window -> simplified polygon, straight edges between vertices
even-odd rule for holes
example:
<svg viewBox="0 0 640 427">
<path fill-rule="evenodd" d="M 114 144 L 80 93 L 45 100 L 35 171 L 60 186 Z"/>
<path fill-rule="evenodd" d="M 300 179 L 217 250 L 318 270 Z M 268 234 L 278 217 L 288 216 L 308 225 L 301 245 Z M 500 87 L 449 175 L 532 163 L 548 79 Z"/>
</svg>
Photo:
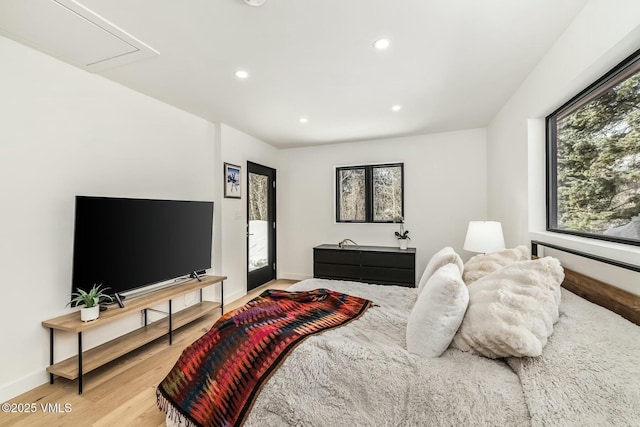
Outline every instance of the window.
<svg viewBox="0 0 640 427">
<path fill-rule="evenodd" d="M 386 164 L 340 167 L 336 168 L 336 222 L 345 222 L 388 223 L 404 216 L 403 167 L 402 163 L 396 164 Z"/>
<path fill-rule="evenodd" d="M 547 230 L 630 244 L 640 245 L 640 51 L 638 51 L 552 114 L 547 119 Z"/>
</svg>

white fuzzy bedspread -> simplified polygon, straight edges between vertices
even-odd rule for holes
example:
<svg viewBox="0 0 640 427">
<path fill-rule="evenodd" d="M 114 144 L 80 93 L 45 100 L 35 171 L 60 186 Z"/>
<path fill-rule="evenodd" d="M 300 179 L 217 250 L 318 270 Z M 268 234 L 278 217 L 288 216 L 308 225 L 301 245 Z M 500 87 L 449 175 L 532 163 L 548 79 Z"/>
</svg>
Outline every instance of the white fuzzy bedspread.
<svg viewBox="0 0 640 427">
<path fill-rule="evenodd" d="M 289 290 L 307 290 L 324 287 L 369 299 L 379 306 L 370 308 L 360 319 L 340 328 L 309 337 L 293 351 L 262 389 L 246 421 L 246 426 L 478 426 L 589 426 L 593 425 L 640 426 L 640 328 L 612 313 L 563 290 L 560 320 L 541 357 L 494 360 L 449 348 L 440 358 L 424 359 L 406 352 L 405 333 L 407 319 L 417 295 L 417 289 L 315 279 L 309 279 L 295 285 Z"/>
<path fill-rule="evenodd" d="M 511 358 L 506 360 L 519 376 L 530 413 L 533 426 L 640 426 L 640 328 L 615 313 L 589 302 L 562 288 L 562 303 L 560 307 L 560 318 L 541 356 L 534 358 Z"/>
<path fill-rule="evenodd" d="M 491 360 L 455 350 L 447 350 L 441 358 L 423 359 L 407 352 L 405 342 L 407 318 L 417 296 L 416 289 L 391 286 L 378 286 L 358 283 L 310 279 L 297 284 L 288 290 L 307 290 L 324 287 L 369 299 L 379 306 L 370 308 L 360 319 L 340 328 L 310 337 L 290 354 L 283 364 L 263 388 L 246 422 L 247 426 L 369 426 L 487 425 L 502 426 L 528 425 L 528 414 L 518 378 L 504 362 Z"/>
</svg>

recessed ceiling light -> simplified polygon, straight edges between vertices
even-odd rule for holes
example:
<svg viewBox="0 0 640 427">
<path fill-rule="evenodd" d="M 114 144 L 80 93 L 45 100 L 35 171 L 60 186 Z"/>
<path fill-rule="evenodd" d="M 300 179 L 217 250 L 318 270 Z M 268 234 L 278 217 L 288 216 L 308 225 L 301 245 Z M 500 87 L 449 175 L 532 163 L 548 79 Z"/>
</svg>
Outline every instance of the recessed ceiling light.
<svg viewBox="0 0 640 427">
<path fill-rule="evenodd" d="M 392 111 L 397 112 L 401 110 L 402 108 L 402 106 L 400 105 L 395 105 L 391 107 Z"/>
<path fill-rule="evenodd" d="M 382 38 L 384 39 L 380 39 L 376 40 L 373 44 L 373 47 L 378 50 L 383 50 L 388 48 L 390 44 L 390 41 L 387 39 Z"/>
<path fill-rule="evenodd" d="M 238 70 L 235 72 L 235 76 L 240 79 L 245 79 L 249 77 L 249 73 L 247 71 L 243 70 Z"/>
<path fill-rule="evenodd" d="M 300 123 L 306 123 L 308 122 L 308 118 L 304 117 L 301 117 L 299 120 Z"/>
<path fill-rule="evenodd" d="M 261 6 L 267 1 L 265 0 L 244 0 L 244 1 L 247 5 L 256 7 Z"/>
</svg>

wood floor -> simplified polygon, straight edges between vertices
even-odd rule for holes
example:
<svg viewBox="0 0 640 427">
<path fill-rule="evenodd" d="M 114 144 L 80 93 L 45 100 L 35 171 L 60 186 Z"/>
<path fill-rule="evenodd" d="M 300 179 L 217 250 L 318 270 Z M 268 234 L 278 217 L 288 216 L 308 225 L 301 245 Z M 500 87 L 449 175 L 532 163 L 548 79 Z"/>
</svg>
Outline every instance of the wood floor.
<svg viewBox="0 0 640 427">
<path fill-rule="evenodd" d="M 35 413 L 12 413 L 0 412 L 0 426 L 94 426 L 98 427 L 111 426 L 133 426 L 140 427 L 165 425 L 165 416 L 156 406 L 155 389 L 171 368 L 184 348 L 204 334 L 221 315 L 211 314 L 180 329 L 174 334 L 172 346 L 168 346 L 167 338 L 161 338 L 84 376 L 82 396 L 77 394 L 77 381 L 71 381 L 58 377 L 53 385 L 45 384 L 13 399 L 8 403 L 25 404 L 35 409 Z M 281 279 L 262 286 L 252 291 L 248 295 L 225 306 L 225 311 L 239 307 L 268 288 L 286 289 L 296 281 Z"/>
</svg>

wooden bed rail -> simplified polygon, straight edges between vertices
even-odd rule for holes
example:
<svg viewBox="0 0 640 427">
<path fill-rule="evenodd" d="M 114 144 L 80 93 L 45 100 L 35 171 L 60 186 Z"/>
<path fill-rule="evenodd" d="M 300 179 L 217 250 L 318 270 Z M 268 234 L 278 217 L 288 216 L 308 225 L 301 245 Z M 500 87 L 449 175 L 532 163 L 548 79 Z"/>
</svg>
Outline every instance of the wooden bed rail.
<svg viewBox="0 0 640 427">
<path fill-rule="evenodd" d="M 640 296 L 569 269 L 564 268 L 565 276 L 562 286 L 568 290 L 594 303 L 604 307 L 624 317 L 634 323 L 640 326 Z M 625 263 L 581 252 L 534 240 L 531 240 L 531 250 L 532 258 L 538 255 L 538 245 L 547 247 L 580 256 L 600 262 L 637 272 L 640 272 L 640 266 Z"/>
</svg>

